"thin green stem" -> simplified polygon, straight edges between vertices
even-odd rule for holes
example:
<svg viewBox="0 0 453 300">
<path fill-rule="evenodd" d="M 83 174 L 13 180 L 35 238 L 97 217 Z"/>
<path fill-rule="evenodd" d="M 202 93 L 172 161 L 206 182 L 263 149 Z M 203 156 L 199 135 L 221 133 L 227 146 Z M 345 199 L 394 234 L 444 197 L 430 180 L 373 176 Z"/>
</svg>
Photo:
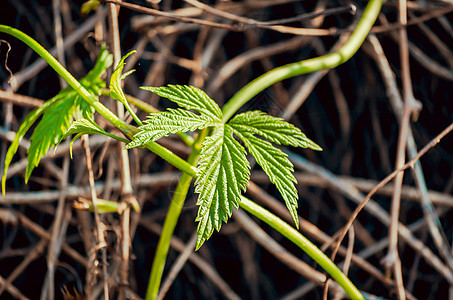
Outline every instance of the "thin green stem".
<svg viewBox="0 0 453 300">
<path fill-rule="evenodd" d="M 344 290 L 351 299 L 365 299 L 364 297 L 349 279 L 325 254 L 298 231 L 284 221 L 257 204 L 242 196 L 240 204 L 241 208 L 247 211 L 266 223 L 290 240 L 299 247 L 322 267 Z"/>
<path fill-rule="evenodd" d="M 196 177 L 197 168 L 175 154 L 168 149 L 155 142 L 148 142 L 145 146 L 146 148 L 171 164 L 175 167 L 193 177 Z"/>
<path fill-rule="evenodd" d="M 194 174 L 183 173 L 177 186 L 168 211 L 166 216 L 153 261 L 151 272 L 146 295 L 147 300 L 155 299 L 157 298 L 160 285 L 172 236 L 186 198 Z M 197 149 L 200 147 L 196 147 L 191 153 L 186 164 L 195 165 L 200 151 Z M 204 129 L 200 133 L 196 140 L 195 144 L 197 145 L 202 143 L 208 130 Z"/>
<path fill-rule="evenodd" d="M 336 52 L 315 58 L 289 64 L 276 68 L 266 73 L 247 84 L 232 97 L 224 106 L 222 110 L 223 114 L 223 122 L 226 123 L 234 114 L 238 110 L 248 101 L 265 89 L 275 83 L 292 77 L 317 71 L 323 69 L 334 68 L 350 59 L 355 54 L 362 44 L 376 20 L 382 6 L 383 0 L 370 0 L 364 11 L 362 16 L 350 37 L 348 41 Z"/>
<path fill-rule="evenodd" d="M 127 110 L 133 118 L 137 125 L 138 124 L 139 126 L 143 126 L 143 124 L 136 114 L 135 113 L 131 108 L 127 100 L 127 98 L 124 104 Z"/>
<path fill-rule="evenodd" d="M 158 294 L 159 289 L 164 269 L 169 247 L 171 238 L 178 220 L 182 208 L 187 195 L 188 190 L 191 184 L 192 176 L 186 173 L 182 173 L 181 177 L 177 186 L 166 216 L 153 261 L 151 272 L 146 295 L 146 300 L 156 299 Z M 196 161 L 197 153 L 196 155 L 194 150 L 189 158 L 188 162 L 192 161 Z"/>
<path fill-rule="evenodd" d="M 115 139 L 119 141 L 124 143 L 128 143 L 130 141 L 126 139 L 115 135 L 107 132 L 105 133 L 104 134 L 104 135 L 109 137 L 113 139 Z"/>
</svg>

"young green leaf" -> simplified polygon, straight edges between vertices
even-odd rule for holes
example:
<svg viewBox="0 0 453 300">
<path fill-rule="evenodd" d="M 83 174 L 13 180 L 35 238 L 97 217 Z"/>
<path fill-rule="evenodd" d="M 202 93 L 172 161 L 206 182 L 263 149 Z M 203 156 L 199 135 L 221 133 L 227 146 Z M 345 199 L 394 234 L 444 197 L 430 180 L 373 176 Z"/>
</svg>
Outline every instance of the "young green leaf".
<svg viewBox="0 0 453 300">
<path fill-rule="evenodd" d="M 252 134 L 259 135 L 277 144 L 290 145 L 296 147 L 308 148 L 322 152 L 322 148 L 306 137 L 306 135 L 302 133 L 300 129 L 278 117 L 274 117 L 260 111 L 250 111 L 236 115 L 229 123 L 236 131 L 243 132 L 248 132 Z"/>
<path fill-rule="evenodd" d="M 134 50 L 122 57 L 115 69 L 111 77 L 110 82 L 109 89 L 110 87 L 110 96 L 114 99 L 121 102 L 126 105 L 128 104 L 127 100 L 121 86 L 121 80 L 125 78 L 125 77 L 130 74 L 135 70 L 132 70 L 123 75 L 122 72 L 125 65 L 125 59 L 132 54 L 136 52 L 135 50 Z"/>
<path fill-rule="evenodd" d="M 105 43 L 101 47 L 101 49 L 96 61 L 95 66 L 90 70 L 86 76 L 79 81 L 83 86 L 99 86 L 100 84 L 104 85 L 102 88 L 105 87 L 105 83 L 100 77 L 105 73 L 106 69 L 110 67 L 113 63 L 113 55 L 108 52 L 106 49 Z M 95 92 L 96 95 L 100 94 L 100 90 Z M 93 82 L 98 82 L 94 85 Z"/>
<path fill-rule="evenodd" d="M 180 109 L 168 109 L 167 111 L 158 113 L 151 113 L 145 121 L 146 125 L 138 127 L 141 131 L 134 136 L 134 140 L 127 144 L 125 148 L 128 149 L 141 146 L 148 142 L 153 141 L 173 133 L 186 132 L 213 126 L 218 126 L 222 125 L 221 121 L 222 117 L 220 108 L 209 96 L 200 89 L 191 86 L 169 85 L 166 87 L 142 87 L 142 89 L 153 92 L 174 102 L 181 107 L 186 108 L 186 110 Z M 193 110 L 201 114 L 198 115 L 188 110 Z"/>
<path fill-rule="evenodd" d="M 28 162 L 25 179 L 27 183 L 32 171 L 39 163 L 42 156 L 45 155 L 49 148 L 57 145 L 66 131 L 73 116 L 79 117 L 92 118 L 93 110 L 72 88 L 65 88 L 59 92 L 56 96 L 46 102 L 40 107 L 31 112 L 27 117 L 19 129 L 13 142 L 7 152 L 2 180 L 2 193 L 5 194 L 6 173 L 14 155 L 22 138 L 35 121 L 42 115 L 42 119 L 34 131 L 30 140 L 31 144 L 28 150 Z M 105 83 L 100 77 L 112 63 L 112 57 L 103 46 L 94 67 L 80 82 L 84 87 L 95 95 L 99 95 L 102 88 L 105 87 Z"/>
<path fill-rule="evenodd" d="M 87 88 L 91 92 L 95 95 L 99 96 L 101 93 L 101 91 L 106 85 L 105 81 L 101 78 L 107 69 L 112 65 L 113 61 L 113 55 L 109 53 L 106 49 L 105 45 L 101 45 L 101 50 L 99 54 L 94 67 L 89 71 L 87 75 L 80 80 L 81 85 Z M 94 112 L 94 109 L 81 97 L 78 94 L 74 100 L 77 109 L 74 117 L 78 119 L 82 118 L 91 119 Z"/>
<path fill-rule="evenodd" d="M 235 131 L 235 134 L 241 139 L 248 150 L 253 156 L 268 176 L 270 180 L 277 188 L 281 194 L 284 200 L 286 205 L 292 216 L 297 228 L 299 225 L 297 213 L 298 203 L 298 193 L 294 184 L 298 182 L 297 181 L 292 173 L 294 172 L 294 167 L 287 157 L 287 155 L 279 149 L 275 147 L 269 142 L 256 137 L 252 134 L 248 132 L 243 132 Z"/>
<path fill-rule="evenodd" d="M 169 109 L 164 112 L 154 113 L 150 114 L 145 122 L 146 125 L 139 127 L 141 131 L 134 136 L 134 140 L 127 144 L 125 148 L 128 149 L 134 148 L 168 135 L 181 132 L 193 131 L 211 126 L 219 125 L 216 121 L 215 123 L 205 115 L 198 115 L 189 111 L 181 109 Z"/>
<path fill-rule="evenodd" d="M 271 116 L 259 111 L 252 111 L 239 114 L 229 121 L 229 125 L 234 129 L 234 133 L 241 139 L 248 150 L 255 158 L 257 162 L 263 169 L 270 179 L 276 186 L 285 201 L 286 205 L 292 216 L 297 227 L 298 227 L 297 207 L 298 193 L 294 185 L 297 181 L 293 175 L 294 168 L 292 164 L 288 159 L 286 154 L 279 149 L 275 147 L 269 142 L 256 137 L 258 135 L 277 144 L 290 145 L 296 147 L 310 148 L 314 150 L 323 150 L 318 145 L 309 139 L 302 133 L 300 129 L 280 118 Z"/>
<path fill-rule="evenodd" d="M 7 171 L 9 166 L 15 153 L 16 153 L 21 140 L 29 129 L 34 123 L 48 108 L 52 106 L 55 102 L 60 100 L 60 97 L 55 97 L 45 102 L 45 103 L 28 114 L 16 133 L 15 137 L 8 150 L 5 157 L 3 174 L 2 177 L 2 194 L 4 198 L 5 196 L 6 183 Z"/>
<path fill-rule="evenodd" d="M 25 178 L 25 182 L 27 183 L 33 169 L 38 165 L 41 158 L 43 156 L 47 153 L 48 149 L 56 145 L 64 134 L 68 128 L 74 112 L 75 111 L 74 98 L 78 94 L 72 90 L 67 90 L 61 95 L 64 95 L 62 99 L 47 109 L 43 115 L 41 120 L 35 129 L 30 139 L 30 147 L 27 152 L 27 165 Z"/>
<path fill-rule="evenodd" d="M 126 143 L 129 141 L 111 134 L 105 131 L 91 119 L 81 119 L 73 122 L 70 126 L 64 135 L 60 138 L 59 144 L 63 140 L 70 135 L 75 134 L 70 143 L 70 155 L 72 159 L 72 148 L 73 142 L 81 136 L 85 134 L 98 134 L 108 136 Z"/>
<path fill-rule="evenodd" d="M 245 189 L 250 176 L 250 166 L 247 160 L 245 148 L 235 139 L 234 135 L 240 138 L 248 150 L 252 154 L 281 194 L 297 226 L 298 226 L 297 208 L 298 193 L 295 187 L 296 180 L 292 173 L 295 169 L 284 152 L 275 147 L 271 143 L 322 150 L 319 146 L 309 139 L 296 127 L 280 118 L 270 116 L 260 111 L 253 111 L 240 114 L 235 117 L 227 124 L 223 124 L 221 111 L 217 104 L 202 91 L 190 86 L 170 85 L 166 87 L 143 87 L 143 89 L 153 92 L 174 102 L 184 109 L 169 109 L 163 113 L 151 113 L 143 126 L 139 127 L 141 131 L 134 136 L 134 140 L 128 144 L 126 148 L 137 147 L 173 133 L 192 131 L 209 127 L 214 127 L 214 133 L 206 139 L 202 146 L 195 185 L 195 192 L 199 194 L 198 202 L 199 208 L 196 220 L 199 224 L 197 230 L 198 237 L 197 244 L 197 249 L 211 236 L 214 230 L 220 230 L 222 222 L 226 222 L 231 215 L 233 207 L 237 207 L 242 193 Z M 195 114 L 189 109 L 200 114 Z"/>
<path fill-rule="evenodd" d="M 197 204 L 199 208 L 196 221 L 199 222 L 197 230 L 198 237 L 196 249 L 199 249 L 204 242 L 210 237 L 215 229 L 219 232 L 222 222 L 226 222 L 232 213 L 232 207 L 238 207 L 241 194 L 246 188 L 250 175 L 250 165 L 246 158 L 246 153 L 244 148 L 234 139 L 232 130 L 227 124 L 216 128 L 212 136 L 206 138 L 201 151 L 198 166 L 197 178 L 195 182 L 195 192 L 199 194 Z"/>
<path fill-rule="evenodd" d="M 143 125 L 140 119 L 139 119 L 131 108 L 121 86 L 121 81 L 136 70 L 131 70 L 123 74 L 122 73 L 123 69 L 125 65 L 125 59 L 132 54 L 137 51 L 133 50 L 121 58 L 112 75 L 110 81 L 110 97 L 122 103 L 138 125 L 141 126 Z"/>
<path fill-rule="evenodd" d="M 211 120 L 221 122 L 222 118 L 222 113 L 217 103 L 213 100 L 202 90 L 192 86 L 182 85 L 169 85 L 166 87 L 141 87 L 142 89 L 150 91 L 160 96 L 168 99 L 174 102 L 179 106 L 187 109 L 188 110 L 194 110 L 198 112 L 202 115 L 208 116 Z"/>
</svg>

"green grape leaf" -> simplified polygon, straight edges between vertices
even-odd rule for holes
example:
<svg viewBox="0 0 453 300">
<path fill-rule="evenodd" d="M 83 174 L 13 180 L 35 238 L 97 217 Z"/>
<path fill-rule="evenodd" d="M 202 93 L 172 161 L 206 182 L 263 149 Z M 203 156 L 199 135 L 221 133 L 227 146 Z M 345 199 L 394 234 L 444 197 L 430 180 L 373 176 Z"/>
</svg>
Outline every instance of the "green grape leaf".
<svg viewBox="0 0 453 300">
<path fill-rule="evenodd" d="M 196 221 L 199 222 L 197 230 L 198 237 L 196 249 L 199 249 L 204 242 L 210 237 L 215 229 L 219 232 L 222 222 L 226 222 L 232 213 L 232 207 L 238 208 L 241 192 L 245 191 L 250 175 L 250 165 L 246 158 L 246 154 L 245 150 L 233 136 L 233 131 L 227 124 L 216 128 L 214 134 L 206 138 L 202 146 L 198 166 L 197 178 L 195 182 L 195 192 L 199 194 L 197 204 L 199 208 Z"/>
<path fill-rule="evenodd" d="M 169 85 L 165 87 L 141 87 L 142 89 L 150 91 L 160 96 L 168 99 L 174 102 L 179 106 L 187 109 L 188 110 L 193 110 L 198 112 L 202 115 L 208 116 L 211 120 L 215 120 L 221 123 L 222 117 L 222 113 L 217 103 L 213 100 L 202 90 L 192 86 L 182 85 Z"/>
<path fill-rule="evenodd" d="M 269 142 L 258 138 L 249 132 L 240 132 L 235 130 L 234 132 L 243 142 L 245 146 L 268 176 L 270 180 L 277 188 L 281 194 L 289 211 L 298 229 L 299 226 L 297 210 L 298 206 L 298 192 L 294 184 L 298 182 L 297 181 L 292 173 L 294 172 L 294 168 L 292 164 L 285 153 L 279 149 L 275 147 Z"/>
<path fill-rule="evenodd" d="M 110 82 L 109 89 L 110 87 L 110 97 L 126 105 L 128 104 L 124 93 L 121 86 L 121 80 L 122 80 L 128 75 L 135 71 L 134 70 L 130 70 L 130 71 L 124 74 L 122 74 L 125 64 L 125 59 L 137 51 L 134 50 L 128 53 L 129 54 L 124 55 L 118 63 L 111 77 Z"/>
<path fill-rule="evenodd" d="M 306 136 L 300 129 L 278 117 L 274 117 L 260 111 L 251 111 L 239 114 L 229 121 L 229 123 L 236 131 L 243 132 L 248 132 L 252 134 L 259 135 L 277 144 L 290 145 L 296 147 L 308 148 L 319 151 L 323 151 L 321 147 L 306 137 Z"/>
<path fill-rule="evenodd" d="M 147 124 L 139 127 L 141 131 L 134 136 L 134 140 L 127 144 L 125 148 L 130 149 L 147 143 L 175 133 L 193 131 L 211 126 L 216 126 L 219 122 L 214 122 L 205 115 L 198 115 L 189 111 L 181 109 L 169 109 L 164 112 L 154 113 L 150 114 L 145 122 Z"/>
<path fill-rule="evenodd" d="M 27 166 L 25 180 L 27 182 L 33 169 L 38 165 L 41 158 L 47 153 L 48 149 L 57 145 L 68 128 L 73 117 L 91 119 L 94 111 L 93 108 L 84 101 L 72 88 L 69 87 L 62 90 L 54 97 L 46 102 L 40 107 L 32 111 L 27 117 L 19 129 L 13 142 L 10 146 L 7 152 L 2 180 L 2 193 L 5 194 L 6 172 L 18 147 L 20 141 L 33 124 L 42 116 L 42 119 L 36 127 L 30 139 L 31 144 L 27 152 Z M 100 78 L 105 71 L 112 63 L 112 56 L 103 46 L 94 67 L 80 82 L 87 90 L 95 95 L 99 95 L 102 88 L 105 88 L 105 82 Z"/>
<path fill-rule="evenodd" d="M 323 149 L 304 135 L 300 129 L 280 118 L 271 116 L 259 111 L 251 111 L 236 115 L 228 124 L 233 128 L 234 132 L 243 142 L 246 147 L 256 160 L 282 195 L 287 207 L 291 214 L 297 227 L 298 227 L 297 207 L 298 194 L 294 184 L 298 182 L 293 175 L 294 168 L 292 164 L 288 159 L 286 154 L 279 149 L 275 147 L 269 142 L 256 137 L 256 135 L 260 136 L 276 144 L 290 145 L 296 147 L 308 148 L 319 151 Z"/>
</svg>

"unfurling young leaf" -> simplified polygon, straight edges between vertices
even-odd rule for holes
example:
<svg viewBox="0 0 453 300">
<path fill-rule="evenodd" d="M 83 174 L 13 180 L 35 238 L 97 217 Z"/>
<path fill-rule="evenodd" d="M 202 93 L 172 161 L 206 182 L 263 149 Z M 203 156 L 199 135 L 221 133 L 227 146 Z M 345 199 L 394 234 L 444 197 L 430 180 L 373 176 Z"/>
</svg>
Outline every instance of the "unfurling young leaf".
<svg viewBox="0 0 453 300">
<path fill-rule="evenodd" d="M 141 131 L 134 136 L 134 140 L 129 143 L 126 148 L 137 147 L 173 133 L 192 131 L 209 127 L 213 127 L 213 134 L 207 137 L 202 146 L 198 164 L 198 170 L 195 185 L 195 192 L 199 194 L 197 204 L 199 208 L 196 219 L 198 223 L 197 234 L 198 234 L 197 249 L 210 237 L 215 230 L 220 230 L 222 222 L 226 222 L 231 215 L 233 207 L 238 207 L 241 195 L 245 191 L 250 175 L 250 165 L 246 157 L 246 150 L 233 136 L 238 137 L 279 190 L 297 226 L 298 226 L 297 208 L 298 193 L 295 186 L 296 180 L 293 174 L 294 168 L 285 153 L 270 143 L 322 150 L 319 146 L 306 137 L 298 128 L 280 118 L 270 116 L 260 111 L 255 111 L 239 114 L 226 124 L 222 123 L 222 114 L 218 105 L 201 90 L 190 86 L 169 85 L 168 87 L 148 87 L 142 88 L 153 92 L 174 102 L 184 109 L 170 109 L 164 112 L 150 114 L 145 125 L 140 127 Z M 188 110 L 196 111 L 198 115 Z"/>
<path fill-rule="evenodd" d="M 123 74 L 122 73 L 123 69 L 125 65 L 125 59 L 132 54 L 137 51 L 133 50 L 121 58 L 112 75 L 110 81 L 110 97 L 122 103 L 138 125 L 140 126 L 144 125 L 142 123 L 131 108 L 121 86 L 121 80 L 122 80 L 135 71 L 136 70 L 131 70 Z"/>
<path fill-rule="evenodd" d="M 128 72 L 124 74 L 122 74 L 123 69 L 125 65 L 125 59 L 137 51 L 134 50 L 122 57 L 115 69 L 111 77 L 109 86 L 110 90 L 110 97 L 127 105 L 127 100 L 121 86 L 121 80 L 125 78 L 128 75 L 135 71 L 136 70 L 131 70 Z"/>
<path fill-rule="evenodd" d="M 38 165 L 40 160 L 47 152 L 52 147 L 58 145 L 68 128 L 73 117 L 91 119 L 94 111 L 74 90 L 68 87 L 60 91 L 56 96 L 49 100 L 29 114 L 19 129 L 14 140 L 7 152 L 2 180 L 2 192 L 4 196 L 5 190 L 6 178 L 7 170 L 18 147 L 20 141 L 28 130 L 41 115 L 43 117 L 35 129 L 30 139 L 31 145 L 27 152 L 27 158 L 28 162 L 26 172 L 25 181 L 27 182 L 34 168 Z M 94 67 L 80 82 L 87 90 L 95 95 L 99 95 L 102 88 L 105 88 L 105 83 L 100 77 L 112 63 L 112 56 L 103 46 Z"/>
</svg>

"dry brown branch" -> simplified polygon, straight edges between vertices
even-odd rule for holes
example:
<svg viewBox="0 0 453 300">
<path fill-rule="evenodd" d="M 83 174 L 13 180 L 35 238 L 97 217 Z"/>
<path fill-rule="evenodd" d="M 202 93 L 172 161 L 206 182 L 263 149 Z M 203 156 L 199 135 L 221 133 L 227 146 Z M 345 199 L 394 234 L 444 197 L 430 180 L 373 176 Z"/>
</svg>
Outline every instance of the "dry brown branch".
<svg viewBox="0 0 453 300">
<path fill-rule="evenodd" d="M 449 246 L 444 237 L 445 235 L 438 226 L 439 222 L 438 218 L 435 214 L 430 197 L 427 192 L 426 184 L 420 162 L 418 160 L 411 169 L 414 176 L 420 197 L 422 209 L 427 220 L 428 227 L 435 244 L 441 254 L 447 262 L 448 266 L 453 270 L 452 267 L 453 257 Z M 370 35 L 369 40 L 374 53 L 373 57 L 376 61 L 383 75 L 384 80 L 388 90 L 388 93 L 392 106 L 397 118 L 402 119 L 402 105 L 403 101 L 396 87 L 396 81 L 388 63 L 383 53 L 382 47 L 376 37 Z M 417 153 L 414 136 L 411 128 L 408 128 L 407 144 L 409 159 L 411 159 L 415 157 Z"/>
<path fill-rule="evenodd" d="M 7 283 L 5 279 L 4 278 L 0 276 L 0 285 L 5 286 L 6 286 L 6 289 L 11 295 L 12 296 L 20 300 L 29 300 L 29 298 L 25 297 L 21 292 L 21 291 L 12 285 Z"/>
<path fill-rule="evenodd" d="M 414 163 L 416 161 L 427 152 L 438 144 L 443 137 L 453 130 L 453 123 L 446 128 L 420 151 L 419 152 L 416 157 L 407 163 L 400 169 L 394 171 L 381 181 L 373 190 L 369 192 L 365 198 L 360 197 L 356 191 L 350 190 L 345 190 L 348 196 L 358 201 L 359 205 L 343 229 L 336 244 L 335 252 L 338 252 L 339 246 L 347 231 L 359 213 L 368 203 L 367 208 L 370 212 L 375 209 L 375 205 L 370 205 L 371 201 L 370 200 L 373 195 L 383 186 L 395 177 L 399 173 L 411 167 Z M 398 226 L 399 233 L 405 240 L 409 244 L 413 247 L 415 247 L 424 254 L 424 258 L 443 274 L 448 281 L 453 280 L 453 277 L 450 271 L 445 269 L 442 263 L 432 254 L 427 254 L 429 251 L 422 243 L 417 241 L 411 236 L 406 227 L 402 226 Z M 319 172 L 320 169 L 316 170 L 310 166 L 303 164 L 298 160 L 294 161 L 295 165 L 308 169 L 312 172 L 323 175 L 325 174 Z M 386 213 L 381 213 L 373 212 L 376 217 L 380 218 L 383 223 L 390 224 L 389 219 L 385 218 Z M 340 191 L 345 189 L 339 185 L 335 184 Z M 329 179 L 330 183 L 334 182 L 330 179 Z M 325 180 L 327 178 L 323 176 Z"/>
<path fill-rule="evenodd" d="M 338 249 L 337 266 L 345 269 L 352 282 L 371 297 L 397 298 L 395 275 L 387 278 L 380 263 L 391 240 L 388 235 L 390 199 L 394 193 L 393 182 L 376 190 L 380 180 L 393 171 L 397 149 L 399 126 L 404 109 L 401 98 L 402 83 L 409 78 L 414 94 L 423 106 L 418 119 L 407 126 L 406 153 L 407 161 L 417 156 L 418 145 L 426 145 L 439 129 L 450 124 L 452 107 L 448 97 L 453 76 L 451 71 L 452 1 L 404 1 L 409 15 L 406 24 L 398 19 L 398 2 L 386 2 L 372 35 L 353 58 L 338 68 L 282 81 L 264 91 L 242 109 L 258 109 L 289 120 L 323 148 L 323 153 L 296 149 L 289 155 L 296 167 L 301 231 L 330 256 L 345 221 L 366 197 L 361 193 L 375 193 L 354 223 L 354 236 Z M 190 84 L 202 88 L 220 105 L 248 82 L 274 67 L 324 54 L 339 36 L 295 37 L 281 32 L 349 35 L 356 18 L 347 13 L 325 15 L 345 5 L 339 1 L 253 0 L 122 1 L 125 5 L 139 3 L 142 11 L 151 6 L 153 15 L 148 15 L 114 4 L 102 5 L 88 17 L 80 16 L 80 3 L 64 0 L 53 0 L 54 7 L 35 0 L 23 1 L 6 0 L 0 15 L 1 22 L 23 30 L 56 55 L 76 78 L 83 78 L 94 64 L 100 44 L 105 42 L 117 61 L 122 52 L 138 51 L 127 59 L 125 70 L 137 69 L 124 82 L 124 90 L 142 120 L 148 115 L 139 109 L 154 104 L 153 112 L 163 110 L 173 104 L 139 88 L 169 84 Z M 43 158 L 25 186 L 23 179 L 33 126 L 23 139 L 8 171 L 6 199 L 0 198 L 0 289 L 6 289 L 0 297 L 45 298 L 55 290 L 55 298 L 59 298 L 62 285 L 90 299 L 103 299 L 104 283 L 108 284 L 110 296 L 120 299 L 143 297 L 160 228 L 156 224 L 164 218 L 180 173 L 156 155 L 140 150 L 129 151 L 130 162 L 122 162 L 119 143 L 97 136 L 89 137 L 96 187 L 91 189 L 79 140 L 75 142 L 74 157 L 66 168 L 67 144 L 62 144 Z M 293 255 L 300 252 L 275 232 L 254 222 L 242 227 L 237 216 L 217 233 L 195 254 L 190 243 L 184 244 L 195 232 L 196 200 L 189 196 L 183 208 L 172 244 L 181 253 L 179 260 L 172 250 L 166 261 L 169 267 L 166 296 L 173 299 L 226 298 L 312 299 L 321 297 L 320 280 L 315 284 L 286 265 L 299 266 L 306 258 Z M 404 176 L 400 191 L 401 204 L 396 224 L 402 277 L 399 295 L 405 294 L 408 299 L 444 298 L 449 291 L 453 294 L 453 274 L 451 264 L 452 166 L 448 137 L 411 166 L 411 176 Z M 29 49 L 17 40 L 1 36 L 12 46 L 5 63 L 7 46 L 0 42 L 0 145 L 2 159 L 27 113 L 58 93 L 58 76 Z M 121 176 L 130 178 L 130 186 L 143 211 L 127 215 L 103 214 L 108 257 L 108 274 L 103 276 L 100 268 L 101 252 L 96 252 L 96 226 L 91 212 L 74 210 L 71 202 L 81 196 L 90 200 L 92 192 L 105 199 L 128 202 Z M 291 223 L 291 218 L 278 192 L 258 165 L 252 164 L 252 181 L 247 192 L 256 201 Z M 158 142 L 181 157 L 187 157 L 192 150 L 175 135 Z M 411 74 L 401 65 L 408 58 L 397 54 L 401 38 L 396 33 L 407 31 Z M 105 95 L 99 99 L 114 112 L 116 104 Z M 102 127 L 119 135 L 104 119 L 96 117 Z M 9 68 L 16 77 L 12 87 L 8 86 Z M 307 269 L 310 275 L 320 275 L 312 264 Z M 36 273 L 43 274 L 42 281 L 30 280 Z M 119 13 L 112 11 L 107 19 L 108 7 L 121 9 Z M 342 297 L 331 290 L 328 298 Z M 296 152 L 310 158 L 299 161 Z M 104 78 L 108 86 L 111 67 Z M 33 252 L 44 244 L 44 251 Z M 126 123 L 132 118 L 126 113 Z"/>
<path fill-rule="evenodd" d="M 104 289 L 104 298 L 107 299 L 109 298 L 109 287 L 108 283 L 107 260 L 107 252 L 106 250 L 107 244 L 105 240 L 105 224 L 101 222 L 100 217 L 97 210 L 97 194 L 96 194 L 94 178 L 92 167 L 92 160 L 91 151 L 89 145 L 89 139 L 86 135 L 82 137 L 82 145 L 85 151 L 86 159 L 86 164 L 87 168 L 90 187 L 91 195 L 91 199 L 93 206 L 93 211 L 95 222 L 97 234 L 97 243 L 91 251 L 96 251 L 101 250 L 102 256 L 102 266 Z M 88 280 L 88 284 L 91 284 Z"/>
<path fill-rule="evenodd" d="M 289 267 L 311 281 L 315 282 L 318 285 L 322 285 L 325 283 L 326 279 L 325 275 L 315 270 L 307 264 L 290 253 L 258 226 L 242 211 L 234 211 L 234 216 L 244 230 L 263 247 L 274 255 L 277 259 L 281 261 Z"/>
<path fill-rule="evenodd" d="M 166 278 L 163 282 L 160 290 L 157 299 L 160 300 L 164 299 L 166 294 L 174 281 L 176 277 L 181 270 L 184 266 L 189 258 L 189 257 L 194 251 L 196 245 L 196 241 L 197 237 L 194 233 L 187 243 L 184 249 L 178 257 L 172 266 Z"/>
</svg>

